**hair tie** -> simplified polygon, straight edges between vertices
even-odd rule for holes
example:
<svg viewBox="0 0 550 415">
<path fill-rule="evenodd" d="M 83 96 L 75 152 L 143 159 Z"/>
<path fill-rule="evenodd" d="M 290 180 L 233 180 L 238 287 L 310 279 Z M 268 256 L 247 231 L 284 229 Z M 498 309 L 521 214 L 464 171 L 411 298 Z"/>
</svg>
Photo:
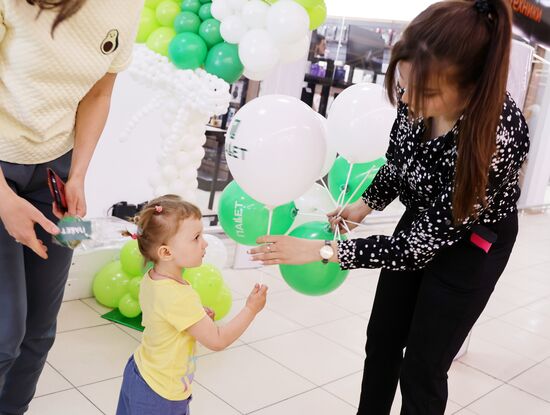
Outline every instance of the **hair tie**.
<svg viewBox="0 0 550 415">
<path fill-rule="evenodd" d="M 130 236 L 133 240 L 137 240 L 139 236 L 139 235 L 135 233 L 131 233 L 133 234 L 130 234 Z"/>
<path fill-rule="evenodd" d="M 155 208 L 156 213 L 160 214 L 161 213 L 163 212 L 163 207 L 160 205 L 156 205 Z"/>
<path fill-rule="evenodd" d="M 493 7 L 491 5 L 488 0 L 475 0 L 474 5 L 474 6 L 478 12 L 478 13 L 486 15 L 490 18 L 492 18 Z"/>
</svg>

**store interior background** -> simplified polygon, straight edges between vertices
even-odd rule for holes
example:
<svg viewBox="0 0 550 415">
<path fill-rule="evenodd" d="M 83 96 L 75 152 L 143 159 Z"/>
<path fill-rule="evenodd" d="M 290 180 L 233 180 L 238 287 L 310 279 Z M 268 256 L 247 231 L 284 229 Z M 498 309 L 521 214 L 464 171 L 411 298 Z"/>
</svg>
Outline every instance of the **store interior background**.
<svg viewBox="0 0 550 415">
<path fill-rule="evenodd" d="M 310 414 L 313 406 L 318 414 L 353 414 L 361 376 L 364 332 L 376 284 L 376 271 L 363 270 L 352 274 L 340 290 L 322 299 L 304 297 L 290 291 L 279 276 L 277 269 L 241 269 L 251 267 L 233 242 L 224 238 L 229 252 L 229 260 L 224 275 L 234 294 L 235 307 L 242 305 L 247 289 L 260 276 L 273 288 L 265 315 L 250 334 L 231 351 L 216 355 L 200 350 L 198 381 L 193 414 Z M 550 217 L 546 211 L 550 204 L 550 89 L 548 82 L 550 49 L 535 44 L 533 65 L 520 61 L 519 68 L 531 67 L 525 94 L 524 111 L 531 129 L 532 149 L 522 175 L 522 231 L 515 255 L 492 302 L 478 323 L 482 327 L 474 331 L 470 351 L 451 371 L 451 392 L 448 413 L 488 415 L 550 414 L 550 291 Z M 278 93 L 302 98 L 325 116 L 337 92 L 356 82 L 382 83 L 391 45 L 409 21 L 434 0 L 388 1 L 326 0 L 330 17 L 318 33 L 326 38 L 325 55 L 315 54 L 316 34 L 312 38 L 312 53 L 301 62 L 281 65 L 262 84 L 241 78 L 232 88 L 233 99 L 227 116 L 211 120 L 215 127 L 225 127 L 230 117 L 244 104 L 258 95 Z M 112 414 L 125 358 L 137 344 L 140 336 L 129 329 L 120 329 L 99 318 L 105 310 L 88 295 L 94 271 L 107 261 L 111 252 L 100 258 L 90 251 L 77 252 L 60 319 L 59 335 L 30 414 Z M 121 201 L 137 204 L 153 198 L 153 191 L 148 182 L 158 163 L 161 131 L 165 123 L 162 108 L 147 115 L 125 142 L 121 137 L 132 117 L 153 98 L 154 92 L 135 82 L 128 73 L 122 73 L 117 80 L 109 120 L 92 162 L 86 184 L 89 218 L 102 221 L 109 213 L 112 205 Z M 200 169 L 199 205 L 204 214 L 215 214 L 220 192 L 230 179 L 222 158 L 219 181 L 213 207 L 209 210 L 210 184 L 215 156 L 216 137 L 207 135 L 206 156 Z M 368 218 L 369 233 L 390 233 L 403 208 L 397 200 L 384 211 Z M 233 382 L 228 377 L 250 365 L 274 377 L 278 384 L 243 379 Z M 318 354 L 336 352 L 321 369 L 314 367 Z M 292 355 L 293 341 L 318 349 L 309 356 L 298 346 Z M 294 373 L 286 377 L 273 367 L 274 360 Z M 222 237 L 221 228 L 207 220 L 207 231 Z M 105 243 L 123 243 L 117 235 L 105 235 Z M 216 372 L 225 357 L 229 362 L 221 373 Z M 368 59 L 358 62 L 356 55 L 368 54 Z M 326 371 L 335 373 L 341 379 L 332 379 Z M 399 396 L 392 414 L 398 414 Z M 232 269 L 235 260 L 239 269 Z"/>
</svg>

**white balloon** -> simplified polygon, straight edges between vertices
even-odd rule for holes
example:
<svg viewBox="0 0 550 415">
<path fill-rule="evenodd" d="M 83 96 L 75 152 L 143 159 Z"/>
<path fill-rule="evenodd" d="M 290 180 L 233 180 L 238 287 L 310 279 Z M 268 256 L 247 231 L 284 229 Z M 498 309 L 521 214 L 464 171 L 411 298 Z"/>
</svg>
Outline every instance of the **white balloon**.
<svg viewBox="0 0 550 415">
<path fill-rule="evenodd" d="M 166 180 L 171 181 L 178 177 L 178 170 L 176 166 L 169 164 L 162 167 L 162 174 Z"/>
<path fill-rule="evenodd" d="M 239 56 L 246 70 L 257 73 L 262 73 L 270 71 L 277 63 L 280 57 L 280 53 L 271 37 L 267 31 L 258 29 L 248 31 L 244 36 L 239 44 Z"/>
<path fill-rule="evenodd" d="M 211 7 L 211 12 L 212 16 L 218 20 L 222 21 L 233 14 L 233 11 L 229 4 L 227 0 L 213 0 Z"/>
<path fill-rule="evenodd" d="M 249 79 L 255 81 L 261 81 L 267 78 L 268 74 L 269 76 L 269 71 L 261 72 L 255 72 L 245 69 L 243 75 Z"/>
<path fill-rule="evenodd" d="M 315 184 L 305 193 L 297 199 L 295 201 L 296 206 L 300 213 L 314 213 L 325 214 L 336 209 L 328 192 L 324 187 L 317 183 L 313 183 Z M 320 217 L 315 220 L 322 220 Z"/>
<path fill-rule="evenodd" d="M 310 23 L 308 14 L 302 6 L 292 1 L 280 1 L 271 6 L 267 14 L 267 29 L 270 34 L 277 43 L 286 44 L 295 42 L 299 40 L 308 33 Z"/>
<path fill-rule="evenodd" d="M 206 249 L 206 254 L 203 260 L 204 263 L 211 264 L 215 266 L 220 269 L 222 269 L 226 267 L 228 255 L 225 245 L 221 239 L 213 235 L 208 234 L 204 234 L 203 237 L 208 244 L 208 246 Z"/>
<path fill-rule="evenodd" d="M 158 171 L 154 171 L 151 175 L 149 179 L 149 184 L 154 188 L 164 183 L 166 181 L 165 180 L 162 174 Z"/>
<path fill-rule="evenodd" d="M 228 17 L 221 23 L 220 28 L 220 33 L 223 39 L 227 42 L 233 44 L 238 44 L 247 31 L 247 28 L 241 16 L 237 15 L 233 15 Z"/>
<path fill-rule="evenodd" d="M 175 159 L 174 161 L 175 165 L 179 168 L 184 168 L 190 164 L 191 162 L 191 157 L 188 152 L 180 151 L 175 155 Z"/>
<path fill-rule="evenodd" d="M 281 62 L 284 63 L 288 63 L 295 62 L 303 58 L 305 59 L 309 52 L 310 46 L 310 40 L 309 35 L 304 35 L 303 37 L 294 43 L 278 45 L 280 50 Z"/>
<path fill-rule="evenodd" d="M 197 170 L 191 166 L 187 166 L 187 167 L 180 171 L 179 174 L 180 179 L 187 182 L 194 180 L 197 178 Z"/>
<path fill-rule="evenodd" d="M 389 143 L 389 137 L 396 115 L 396 111 L 386 99 L 384 90 L 380 85 L 369 83 L 352 86 L 343 91 L 333 102 L 328 118 L 329 146 L 333 146 L 339 154 L 351 163 L 362 163 L 376 160 L 385 154 Z"/>
<path fill-rule="evenodd" d="M 294 97 L 279 95 L 267 95 L 252 100 L 237 112 L 229 127 L 226 140 L 226 159 L 231 172 L 239 185 L 254 199 L 269 206 L 277 206 L 290 202 L 304 193 L 319 176 L 325 157 L 326 143 L 323 137 L 323 127 L 315 113 L 310 107 Z"/>
<path fill-rule="evenodd" d="M 191 163 L 199 162 L 203 159 L 205 155 L 205 151 L 204 147 L 199 147 L 189 153 L 190 159 L 191 159 Z"/>
<path fill-rule="evenodd" d="M 249 0 L 223 0 L 228 3 L 229 7 L 236 12 L 237 12 L 241 11 L 244 6 L 248 1 Z"/>
<path fill-rule="evenodd" d="M 172 193 L 180 196 L 186 192 L 189 187 L 188 185 L 185 181 L 181 180 L 178 180 L 170 184 L 169 188 Z"/>
<path fill-rule="evenodd" d="M 329 140 L 328 135 L 328 123 L 326 118 L 321 115 L 322 114 L 317 113 L 318 118 L 323 126 L 324 134 L 324 138 L 327 144 L 327 148 L 325 160 L 319 179 L 320 179 L 327 175 L 334 164 L 337 156 L 337 152 L 334 147 L 334 143 Z"/>
<path fill-rule="evenodd" d="M 157 197 L 165 195 L 170 193 L 169 187 L 166 185 L 160 185 L 155 188 L 155 196 Z"/>
<path fill-rule="evenodd" d="M 267 14 L 270 8 L 270 6 L 261 0 L 251 0 L 245 4 L 242 10 L 242 17 L 244 22 L 249 28 L 254 29 L 262 29 L 266 27 L 267 21 Z"/>
</svg>

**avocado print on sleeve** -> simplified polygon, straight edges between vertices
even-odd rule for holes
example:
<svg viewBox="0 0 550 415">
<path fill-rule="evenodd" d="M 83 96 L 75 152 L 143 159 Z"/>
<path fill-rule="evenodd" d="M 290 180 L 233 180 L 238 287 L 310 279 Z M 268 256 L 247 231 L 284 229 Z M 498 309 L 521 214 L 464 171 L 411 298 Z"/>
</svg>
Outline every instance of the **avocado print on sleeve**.
<svg viewBox="0 0 550 415">
<path fill-rule="evenodd" d="M 114 29 L 108 32 L 104 40 L 102 41 L 101 46 L 101 52 L 106 55 L 110 54 L 117 50 L 119 46 L 119 34 L 118 30 Z"/>
</svg>

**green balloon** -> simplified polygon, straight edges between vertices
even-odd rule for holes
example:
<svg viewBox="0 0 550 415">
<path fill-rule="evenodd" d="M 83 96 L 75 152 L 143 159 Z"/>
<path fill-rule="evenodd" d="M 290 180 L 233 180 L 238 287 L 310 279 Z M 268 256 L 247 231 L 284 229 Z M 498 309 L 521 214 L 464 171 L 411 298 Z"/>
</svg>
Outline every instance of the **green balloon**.
<svg viewBox="0 0 550 415">
<path fill-rule="evenodd" d="M 186 32 L 176 35 L 170 44 L 168 53 L 171 61 L 180 69 L 197 69 L 203 65 L 207 54 L 207 47 L 203 39 L 195 33 Z"/>
<path fill-rule="evenodd" d="M 166 27 L 160 27 L 151 34 L 147 40 L 146 44 L 149 49 L 160 54 L 164 56 L 168 56 L 168 50 L 170 43 L 176 35 L 176 31 L 172 28 Z"/>
<path fill-rule="evenodd" d="M 325 4 L 317 4 L 307 10 L 309 15 L 310 21 L 310 30 L 315 30 L 324 23 L 327 17 L 327 10 Z"/>
<path fill-rule="evenodd" d="M 142 313 L 139 302 L 135 299 L 127 292 L 121 299 L 118 305 L 119 310 L 122 315 L 128 318 L 134 318 L 138 316 Z"/>
<path fill-rule="evenodd" d="M 113 308 L 117 307 L 121 298 L 127 293 L 129 283 L 131 278 L 122 268 L 120 261 L 114 261 L 103 267 L 95 276 L 92 287 L 94 296 L 99 303 L 107 307 Z"/>
<path fill-rule="evenodd" d="M 159 25 L 156 19 L 156 15 L 154 11 L 150 8 L 144 7 L 141 14 L 139 26 L 137 35 L 136 40 L 137 43 L 145 43 L 153 31 L 157 29 Z"/>
<path fill-rule="evenodd" d="M 201 22 L 200 18 L 195 14 L 191 12 L 185 11 L 179 14 L 176 18 L 174 22 L 174 27 L 176 32 L 179 33 L 187 32 L 198 33 Z"/>
<path fill-rule="evenodd" d="M 199 29 L 199 34 L 209 48 L 211 48 L 216 45 L 223 42 L 223 39 L 220 32 L 220 21 L 212 18 L 207 20 L 202 23 Z"/>
<path fill-rule="evenodd" d="M 237 81 L 242 75 L 244 71 L 244 67 L 239 57 L 238 50 L 238 45 L 225 42 L 216 45 L 210 49 L 206 58 L 205 69 L 207 72 L 217 76 L 222 79 L 231 84 Z"/>
<path fill-rule="evenodd" d="M 151 8 L 151 9 L 155 10 L 156 8 L 163 0 L 145 0 L 145 7 Z"/>
<path fill-rule="evenodd" d="M 181 10 L 184 11 L 189 11 L 198 14 L 199 11 L 201 6 L 201 2 L 198 0 L 184 0 L 181 4 Z"/>
<path fill-rule="evenodd" d="M 171 0 L 165 0 L 160 3 L 156 9 L 156 17 L 158 22 L 163 26 L 168 27 L 172 27 L 175 19 L 181 11 L 180 6 L 175 1 Z"/>
<path fill-rule="evenodd" d="M 255 245 L 258 237 L 266 235 L 268 230 L 269 212 L 267 208 L 262 204 L 256 201 L 246 194 L 234 180 L 225 189 L 220 198 L 218 212 L 220 224 L 227 235 L 235 241 L 241 244 L 250 246 Z M 273 212 L 271 235 L 283 235 L 290 229 L 297 215 L 296 205 L 292 202 L 291 203 L 278 207 Z"/>
<path fill-rule="evenodd" d="M 202 305 L 209 306 L 208 304 L 212 304 L 219 294 L 224 285 L 222 274 L 215 266 L 209 264 L 205 264 L 196 268 L 186 269 L 183 275 L 183 278 L 188 281 L 199 295 L 201 299 Z"/>
<path fill-rule="evenodd" d="M 140 285 L 143 277 L 135 277 L 131 279 L 129 283 L 128 288 L 130 294 L 135 300 L 139 301 L 139 299 Z"/>
<path fill-rule="evenodd" d="M 211 3 L 211 0 L 200 0 L 201 5 L 202 4 L 206 4 Z"/>
<path fill-rule="evenodd" d="M 121 250 L 120 255 L 120 260 L 123 268 L 126 273 L 131 276 L 143 276 L 145 265 L 145 260 L 140 252 L 137 240 L 131 240 L 124 245 Z"/>
<path fill-rule="evenodd" d="M 344 190 L 349 170 L 349 163 L 344 158 L 340 156 L 336 160 L 329 173 L 328 179 L 330 192 L 335 200 L 338 201 L 342 192 L 345 190 L 345 197 L 340 201 L 340 205 L 344 204 L 361 183 L 368 173 L 368 177 L 359 190 L 355 194 L 350 203 L 355 202 L 360 199 L 365 190 L 369 187 L 380 168 L 385 164 L 385 158 L 381 158 L 371 162 L 358 164 L 354 164 L 352 170 L 347 188 Z"/>
<path fill-rule="evenodd" d="M 324 295 L 338 288 L 345 280 L 350 271 L 341 270 L 339 264 L 335 263 L 324 264 L 320 261 L 314 262 L 302 265 L 279 265 L 281 274 L 289 286 L 300 293 L 313 296 Z M 289 235 L 294 237 L 313 240 L 334 240 L 334 235 L 330 228 L 329 222 L 311 222 L 302 225 L 294 229 Z"/>
<path fill-rule="evenodd" d="M 221 320 L 228 314 L 231 309 L 233 300 L 231 292 L 225 284 L 220 291 L 217 296 L 211 304 L 203 304 L 212 309 L 215 313 L 215 321 Z"/>
<path fill-rule="evenodd" d="M 212 16 L 211 11 L 211 3 L 206 3 L 201 6 L 198 13 L 199 17 L 204 21 L 205 21 L 214 17 Z"/>
</svg>

